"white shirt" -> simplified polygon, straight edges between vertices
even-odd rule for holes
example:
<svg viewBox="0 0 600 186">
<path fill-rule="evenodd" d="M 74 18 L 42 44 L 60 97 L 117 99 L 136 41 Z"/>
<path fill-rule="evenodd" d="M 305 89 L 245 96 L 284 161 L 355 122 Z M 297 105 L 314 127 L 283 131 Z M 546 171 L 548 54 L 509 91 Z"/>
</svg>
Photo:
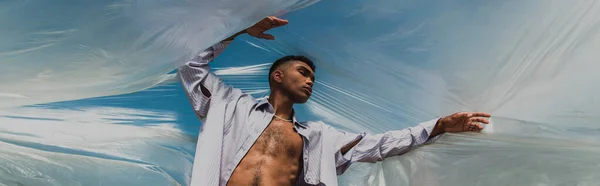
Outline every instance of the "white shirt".
<svg viewBox="0 0 600 186">
<path fill-rule="evenodd" d="M 198 140 L 192 173 L 191 186 L 210 185 L 226 185 L 236 167 L 271 121 L 274 114 L 273 106 L 266 99 L 258 100 L 240 90 L 224 84 L 215 74 L 211 73 L 208 63 L 220 54 L 232 41 L 225 41 L 210 47 L 179 69 L 178 74 L 180 78 L 196 114 L 203 123 Z M 303 168 L 300 174 L 297 185 L 322 185 L 333 186 L 337 185 L 337 175 L 342 174 L 353 162 L 373 162 L 380 161 L 387 157 L 403 154 L 427 142 L 436 123 L 439 118 L 419 124 L 410 128 L 373 135 L 365 133 L 356 134 L 340 131 L 322 122 L 298 122 L 294 115 L 293 122 L 296 130 L 302 138 L 304 143 L 303 154 Z M 358 139 L 362 140 L 342 156 L 340 149 L 344 146 Z M 205 87 L 210 93 L 212 97 L 206 97 L 202 92 L 200 87 Z M 430 140 L 436 140 L 438 136 Z"/>
</svg>

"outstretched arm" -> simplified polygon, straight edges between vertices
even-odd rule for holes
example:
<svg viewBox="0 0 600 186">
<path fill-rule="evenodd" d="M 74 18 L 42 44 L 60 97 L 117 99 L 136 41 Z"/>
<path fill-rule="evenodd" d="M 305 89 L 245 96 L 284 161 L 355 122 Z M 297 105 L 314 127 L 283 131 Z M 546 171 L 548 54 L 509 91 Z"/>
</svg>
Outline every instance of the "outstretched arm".
<svg viewBox="0 0 600 186">
<path fill-rule="evenodd" d="M 213 95 L 223 97 L 230 91 L 231 87 L 227 87 L 217 76 L 210 72 L 210 66 L 207 64 L 212 61 L 227 48 L 232 41 L 223 41 L 205 50 L 196 57 L 178 69 L 178 75 L 189 98 L 194 110 L 200 118 L 205 118 L 208 111 L 210 101 Z M 216 93 L 222 94 L 220 96 Z"/>
<path fill-rule="evenodd" d="M 177 70 L 179 77 L 196 113 L 201 119 L 206 117 L 209 109 L 211 100 L 216 101 L 227 98 L 232 89 L 230 86 L 226 86 L 217 76 L 210 72 L 210 66 L 207 64 L 213 60 L 227 48 L 236 36 L 246 33 L 257 38 L 269 39 L 271 40 L 275 38 L 271 35 L 263 33 L 270 29 L 284 25 L 288 23 L 287 21 L 272 16 L 264 19 L 252 26 L 236 34 L 205 50 L 196 57 Z"/>
<path fill-rule="evenodd" d="M 336 156 L 336 164 L 339 175 L 347 169 L 349 165 L 355 162 L 373 162 L 380 161 L 388 157 L 403 154 L 429 141 L 435 140 L 441 134 L 445 132 L 454 132 L 479 131 L 483 129 L 480 123 L 486 124 L 490 122 L 486 119 L 492 116 L 486 113 L 472 112 L 466 112 L 462 113 L 458 113 L 439 119 L 437 119 L 422 123 L 416 126 L 401 130 L 389 131 L 381 134 L 371 135 L 365 133 L 355 134 L 341 132 L 328 126 L 325 128 L 330 132 L 334 134 L 335 141 L 338 142 L 337 146 L 340 150 Z"/>
</svg>

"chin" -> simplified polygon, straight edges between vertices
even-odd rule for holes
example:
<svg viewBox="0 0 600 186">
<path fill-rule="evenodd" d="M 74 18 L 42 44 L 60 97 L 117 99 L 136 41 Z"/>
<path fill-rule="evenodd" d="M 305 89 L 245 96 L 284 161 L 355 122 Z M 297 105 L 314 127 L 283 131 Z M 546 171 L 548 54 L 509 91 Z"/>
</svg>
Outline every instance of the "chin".
<svg viewBox="0 0 600 186">
<path fill-rule="evenodd" d="M 310 95 L 306 96 L 308 95 L 302 94 L 304 95 L 300 95 L 296 96 L 296 99 L 294 99 L 294 103 L 301 104 L 306 103 L 310 97 Z"/>
<path fill-rule="evenodd" d="M 301 100 L 295 103 L 299 104 L 303 104 L 307 102 L 308 100 L 309 99 L 305 99 Z"/>
<path fill-rule="evenodd" d="M 302 104 L 307 102 L 308 100 L 308 98 L 299 98 L 301 99 L 297 99 L 293 102 L 297 104 Z"/>
</svg>

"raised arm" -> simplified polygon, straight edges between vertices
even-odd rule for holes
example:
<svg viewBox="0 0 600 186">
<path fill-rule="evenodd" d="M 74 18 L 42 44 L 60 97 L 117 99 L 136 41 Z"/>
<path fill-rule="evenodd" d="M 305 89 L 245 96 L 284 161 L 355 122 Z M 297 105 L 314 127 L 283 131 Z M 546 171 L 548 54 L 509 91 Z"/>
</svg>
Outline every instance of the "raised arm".
<svg viewBox="0 0 600 186">
<path fill-rule="evenodd" d="M 225 86 L 217 76 L 210 72 L 210 66 L 207 64 L 212 61 L 227 48 L 232 41 L 228 39 L 227 41 L 223 41 L 205 50 L 196 57 L 178 69 L 178 75 L 195 111 L 200 118 L 205 118 L 209 107 L 211 98 L 213 94 L 220 96 L 226 96 L 227 91 L 230 87 Z M 219 93 L 223 95 L 215 94 Z"/>
<path fill-rule="evenodd" d="M 440 137 L 439 133 L 452 132 L 479 131 L 483 129 L 480 123 L 486 124 L 490 122 L 486 119 L 491 116 L 486 113 L 457 113 L 440 119 L 436 119 L 421 123 L 416 126 L 401 130 L 390 131 L 380 134 L 372 135 L 364 133 L 358 134 L 347 133 L 339 131 L 329 126 L 325 126 L 326 132 L 329 132 L 336 142 L 336 148 L 340 149 L 336 155 L 336 165 L 338 174 L 342 174 L 353 162 L 373 162 L 380 161 L 388 157 L 399 155 L 403 154 L 429 141 L 433 141 Z"/>
<path fill-rule="evenodd" d="M 196 113 L 201 119 L 205 118 L 210 107 L 210 102 L 225 99 L 231 94 L 232 87 L 226 85 L 214 74 L 210 72 L 210 67 L 208 63 L 215 59 L 220 54 L 229 46 L 236 36 L 246 33 L 254 37 L 272 40 L 275 38 L 271 35 L 263 33 L 272 28 L 278 27 L 287 24 L 287 21 L 274 17 L 267 17 L 254 25 L 236 34 L 205 50 L 196 57 L 178 69 L 178 74 L 184 88 Z"/>
</svg>

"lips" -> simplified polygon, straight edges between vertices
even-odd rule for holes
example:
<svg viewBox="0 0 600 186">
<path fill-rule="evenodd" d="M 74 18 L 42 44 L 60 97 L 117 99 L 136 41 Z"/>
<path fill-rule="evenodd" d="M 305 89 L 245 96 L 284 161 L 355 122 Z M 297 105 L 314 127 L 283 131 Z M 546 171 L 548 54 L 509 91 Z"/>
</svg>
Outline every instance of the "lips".
<svg viewBox="0 0 600 186">
<path fill-rule="evenodd" d="M 310 87 L 305 86 L 304 88 L 303 86 L 303 89 L 308 91 L 308 92 L 312 94 L 312 88 Z"/>
</svg>

